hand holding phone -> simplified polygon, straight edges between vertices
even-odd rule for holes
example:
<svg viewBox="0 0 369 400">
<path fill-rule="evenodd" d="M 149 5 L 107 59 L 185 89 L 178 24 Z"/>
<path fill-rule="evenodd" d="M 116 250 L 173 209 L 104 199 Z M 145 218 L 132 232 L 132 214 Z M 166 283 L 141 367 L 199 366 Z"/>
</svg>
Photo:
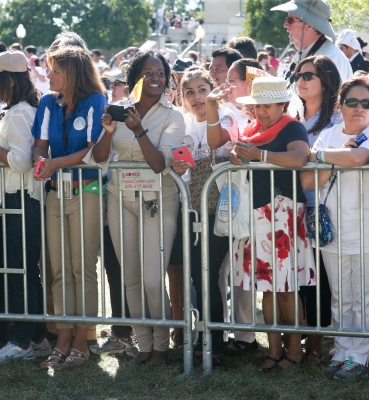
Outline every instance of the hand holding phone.
<svg viewBox="0 0 369 400">
<path fill-rule="evenodd" d="M 35 167 L 34 172 L 35 175 L 39 175 L 41 173 L 45 166 L 45 163 L 43 159 L 42 160 L 38 160 Z"/>
<path fill-rule="evenodd" d="M 250 147 L 248 143 L 244 142 L 241 142 L 237 141 L 236 144 L 237 146 L 246 147 Z M 243 159 L 242 157 L 238 156 L 238 158 L 240 158 L 243 163 L 248 164 L 250 163 L 250 160 Z"/>
<path fill-rule="evenodd" d="M 181 145 L 173 147 L 171 149 L 174 159 L 177 160 L 183 161 L 191 164 L 192 167 L 196 166 L 195 165 L 193 158 L 186 145 Z"/>
<path fill-rule="evenodd" d="M 115 121 L 124 122 L 127 118 L 129 115 L 128 110 L 130 109 L 133 113 L 134 111 L 135 110 L 131 107 L 125 109 L 124 106 L 114 105 L 110 105 L 107 110 L 106 112 L 110 114 L 112 116 L 112 120 Z"/>
</svg>

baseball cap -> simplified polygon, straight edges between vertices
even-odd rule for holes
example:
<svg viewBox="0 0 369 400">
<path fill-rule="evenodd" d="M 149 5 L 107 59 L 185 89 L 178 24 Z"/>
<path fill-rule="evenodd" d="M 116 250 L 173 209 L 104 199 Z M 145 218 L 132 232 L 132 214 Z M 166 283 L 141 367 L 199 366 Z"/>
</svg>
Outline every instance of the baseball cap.
<svg viewBox="0 0 369 400">
<path fill-rule="evenodd" d="M 171 70 L 177 72 L 184 72 L 184 70 L 192 66 L 193 65 L 193 61 L 192 60 L 187 58 L 183 59 L 179 59 L 178 57 L 171 66 Z"/>
<path fill-rule="evenodd" d="M 0 53 L 0 72 L 4 71 L 13 72 L 26 72 L 28 68 L 27 65 L 27 59 L 25 55 L 21 52 L 19 51 L 14 51 L 10 50 L 2 53 Z"/>
</svg>

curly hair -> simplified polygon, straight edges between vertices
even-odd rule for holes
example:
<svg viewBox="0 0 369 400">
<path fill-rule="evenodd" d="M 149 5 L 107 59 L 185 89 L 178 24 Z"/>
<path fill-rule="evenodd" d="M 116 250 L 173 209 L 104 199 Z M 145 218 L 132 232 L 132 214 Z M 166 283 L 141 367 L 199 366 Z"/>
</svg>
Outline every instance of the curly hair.
<svg viewBox="0 0 369 400">
<path fill-rule="evenodd" d="M 127 83 L 130 93 L 132 91 L 138 81 L 138 77 L 141 72 L 143 68 L 143 65 L 147 59 L 151 57 L 159 59 L 162 63 L 164 68 L 166 80 L 165 89 L 169 88 L 171 73 L 169 65 L 166 60 L 161 53 L 156 50 L 149 50 L 142 52 L 138 52 L 131 60 L 127 67 L 127 72 L 126 70 L 127 78 Z"/>
<path fill-rule="evenodd" d="M 337 96 L 338 91 L 341 80 L 339 72 L 336 66 L 330 58 L 321 55 L 319 56 L 311 56 L 306 58 L 297 65 L 294 72 L 295 73 L 300 71 L 303 65 L 311 63 L 315 66 L 317 74 L 321 81 L 322 89 L 322 102 L 320 116 L 316 123 L 309 131 L 309 133 L 319 131 L 328 125 L 336 106 Z M 305 104 L 304 100 L 302 99 L 304 104 Z"/>
</svg>

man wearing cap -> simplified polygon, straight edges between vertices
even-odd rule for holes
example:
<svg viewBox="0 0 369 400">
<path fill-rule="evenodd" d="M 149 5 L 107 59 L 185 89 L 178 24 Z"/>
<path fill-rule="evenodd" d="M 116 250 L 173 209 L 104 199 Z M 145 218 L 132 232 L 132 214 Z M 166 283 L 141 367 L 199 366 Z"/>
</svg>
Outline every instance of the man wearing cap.
<svg viewBox="0 0 369 400">
<path fill-rule="evenodd" d="M 128 97 L 127 78 L 124 74 L 123 70 L 119 69 L 120 70 L 105 72 L 103 77 L 108 79 L 111 83 L 110 82 L 111 96 L 111 103 L 113 104 L 119 101 Z"/>
<path fill-rule="evenodd" d="M 345 55 L 348 59 L 354 72 L 358 70 L 362 70 L 368 72 L 369 72 L 369 61 L 363 57 L 361 47 L 359 42 L 354 35 L 356 32 L 350 29 L 346 29 L 341 32 L 336 41 L 336 45 Z"/>
<path fill-rule="evenodd" d="M 351 66 L 344 54 L 331 41 L 335 42 L 336 36 L 330 22 L 331 11 L 330 6 L 325 0 L 292 0 L 288 2 L 272 8 L 271 11 L 283 11 L 288 13 L 284 27 L 288 30 L 290 42 L 297 48 L 298 52 L 294 57 L 292 62 L 285 74 L 285 78 L 288 82 L 289 87 L 293 82 L 291 76 L 297 64 L 305 58 L 314 55 L 324 55 L 330 58 L 336 65 L 340 74 L 342 81 L 346 80 L 353 74 Z"/>
</svg>

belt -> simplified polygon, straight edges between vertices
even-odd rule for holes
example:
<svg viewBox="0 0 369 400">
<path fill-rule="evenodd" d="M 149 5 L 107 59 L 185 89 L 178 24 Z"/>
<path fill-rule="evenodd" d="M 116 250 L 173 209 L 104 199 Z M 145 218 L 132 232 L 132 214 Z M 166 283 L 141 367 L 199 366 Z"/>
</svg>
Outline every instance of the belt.
<svg viewBox="0 0 369 400">
<path fill-rule="evenodd" d="M 50 180 L 50 188 L 53 190 L 57 190 L 58 186 L 58 181 L 56 180 Z M 82 187 L 84 187 L 97 180 L 98 179 L 84 179 L 86 180 L 82 180 Z M 79 181 L 72 181 L 72 188 L 74 189 L 79 188 Z"/>
</svg>

